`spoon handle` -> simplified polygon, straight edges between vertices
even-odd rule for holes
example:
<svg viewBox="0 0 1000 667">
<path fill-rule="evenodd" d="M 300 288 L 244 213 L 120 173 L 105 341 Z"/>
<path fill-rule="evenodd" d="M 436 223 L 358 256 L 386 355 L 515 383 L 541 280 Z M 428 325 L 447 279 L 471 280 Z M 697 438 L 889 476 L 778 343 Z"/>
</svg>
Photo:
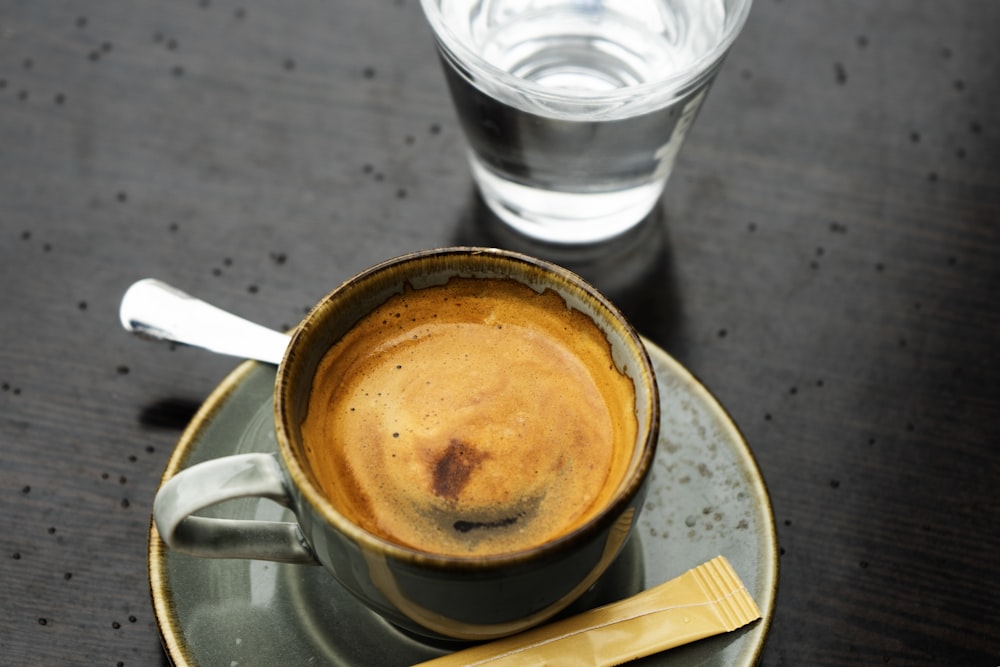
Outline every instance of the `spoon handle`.
<svg viewBox="0 0 1000 667">
<path fill-rule="evenodd" d="M 161 281 L 153 279 L 144 279 L 133 284 L 124 294 L 120 308 L 120 320 L 126 330 L 145 338 L 186 344 L 219 353 L 276 364 L 280 363 L 290 339 L 287 335 L 252 322 L 211 305 Z"/>
</svg>

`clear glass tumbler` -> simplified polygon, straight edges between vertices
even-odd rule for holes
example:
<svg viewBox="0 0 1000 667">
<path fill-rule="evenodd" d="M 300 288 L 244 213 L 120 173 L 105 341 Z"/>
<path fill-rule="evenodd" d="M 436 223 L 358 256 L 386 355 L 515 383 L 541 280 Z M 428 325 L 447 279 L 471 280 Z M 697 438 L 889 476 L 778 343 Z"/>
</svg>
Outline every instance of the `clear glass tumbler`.
<svg viewBox="0 0 1000 667">
<path fill-rule="evenodd" d="M 641 221 L 657 204 L 682 143 L 727 52 L 747 18 L 752 0 L 422 0 L 423 9 L 435 34 L 456 111 L 468 141 L 472 173 L 485 202 L 500 219 L 531 238 L 554 243 L 593 243 L 619 235 Z"/>
</svg>

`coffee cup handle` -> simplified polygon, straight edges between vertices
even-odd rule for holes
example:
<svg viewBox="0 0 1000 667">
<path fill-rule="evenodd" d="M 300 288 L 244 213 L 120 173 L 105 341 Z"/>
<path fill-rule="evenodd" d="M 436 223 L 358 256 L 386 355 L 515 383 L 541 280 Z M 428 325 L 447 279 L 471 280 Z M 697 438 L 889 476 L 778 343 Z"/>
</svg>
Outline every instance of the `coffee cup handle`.
<svg viewBox="0 0 1000 667">
<path fill-rule="evenodd" d="M 266 498 L 291 508 L 291 499 L 282 470 L 274 455 L 258 453 L 232 455 L 199 463 L 177 473 L 162 485 L 154 501 L 153 515 L 157 530 L 165 543 L 174 550 L 201 557 L 258 559 L 288 563 L 318 564 L 297 523 L 271 521 L 198 517 L 196 512 L 228 500 L 250 497 Z"/>
</svg>

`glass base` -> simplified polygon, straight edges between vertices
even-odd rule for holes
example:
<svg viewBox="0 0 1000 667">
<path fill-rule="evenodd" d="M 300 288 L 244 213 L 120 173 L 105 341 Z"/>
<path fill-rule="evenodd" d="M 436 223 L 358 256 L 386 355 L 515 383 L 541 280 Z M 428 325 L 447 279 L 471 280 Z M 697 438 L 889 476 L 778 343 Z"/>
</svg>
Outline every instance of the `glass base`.
<svg viewBox="0 0 1000 667">
<path fill-rule="evenodd" d="M 469 158 L 473 175 L 484 201 L 498 218 L 520 233 L 532 239 L 559 244 L 586 244 L 602 242 L 621 235 L 641 222 L 655 206 L 665 186 L 666 177 L 639 186 L 612 192 L 575 193 L 530 187 L 504 179 L 485 167 L 474 155 Z"/>
</svg>

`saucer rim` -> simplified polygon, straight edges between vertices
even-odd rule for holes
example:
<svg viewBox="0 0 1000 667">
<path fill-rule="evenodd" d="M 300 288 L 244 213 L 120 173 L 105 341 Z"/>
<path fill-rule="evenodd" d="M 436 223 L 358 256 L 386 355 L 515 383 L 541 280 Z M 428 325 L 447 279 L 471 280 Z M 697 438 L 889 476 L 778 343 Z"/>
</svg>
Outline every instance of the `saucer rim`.
<svg viewBox="0 0 1000 667">
<path fill-rule="evenodd" d="M 655 369 L 658 363 L 666 365 L 706 406 L 719 412 L 720 420 L 730 431 L 731 445 L 747 467 L 749 486 L 753 488 L 754 501 L 760 504 L 761 514 L 767 518 L 758 532 L 758 540 L 766 546 L 759 556 L 758 575 L 764 598 L 756 601 L 761 612 L 759 635 L 747 665 L 759 663 L 773 619 L 779 575 L 777 532 L 770 495 L 756 458 L 737 425 L 720 401 L 685 367 L 668 353 L 647 338 L 641 337 Z M 168 580 L 167 561 L 169 550 L 162 540 L 151 516 L 149 525 L 147 566 L 150 595 L 153 603 L 155 620 L 166 656 L 173 667 L 194 667 L 200 663 L 186 642 Z M 186 466 L 186 462 L 197 445 L 199 435 L 225 407 L 230 397 L 254 370 L 266 364 L 248 359 L 237 366 L 209 394 L 184 429 L 169 459 L 159 482 L 159 486 Z"/>
</svg>

